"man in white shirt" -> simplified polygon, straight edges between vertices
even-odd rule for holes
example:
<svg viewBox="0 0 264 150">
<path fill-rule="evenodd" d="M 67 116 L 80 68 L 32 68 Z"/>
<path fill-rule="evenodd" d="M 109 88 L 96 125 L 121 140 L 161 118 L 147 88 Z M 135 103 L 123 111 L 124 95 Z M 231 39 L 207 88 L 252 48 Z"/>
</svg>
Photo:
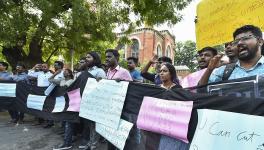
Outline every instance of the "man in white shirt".
<svg viewBox="0 0 264 150">
<path fill-rule="evenodd" d="M 59 85 L 61 80 L 62 80 L 64 79 L 63 70 L 64 65 L 63 62 L 59 61 L 55 61 L 54 65 L 55 73 L 49 78 L 49 82 Z"/>
<path fill-rule="evenodd" d="M 49 67 L 47 63 L 42 63 L 44 64 L 36 64 L 30 71 L 29 69 L 28 75 L 29 75 L 31 80 L 36 80 L 37 86 L 40 87 L 47 87 L 51 84 L 50 83 L 48 80 L 53 74 L 49 71 Z"/>
<path fill-rule="evenodd" d="M 38 75 L 37 80 L 37 86 L 42 87 L 46 87 L 50 85 L 50 82 L 48 80 L 53 74 L 49 71 L 49 67 L 47 63 L 43 63 L 42 66 L 42 72 Z"/>
</svg>

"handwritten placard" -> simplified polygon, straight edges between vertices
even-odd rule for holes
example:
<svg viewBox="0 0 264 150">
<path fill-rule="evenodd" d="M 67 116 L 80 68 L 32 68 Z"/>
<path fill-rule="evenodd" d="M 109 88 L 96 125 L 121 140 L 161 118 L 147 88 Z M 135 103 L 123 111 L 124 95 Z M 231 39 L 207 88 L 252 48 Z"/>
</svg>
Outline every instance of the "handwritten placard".
<svg viewBox="0 0 264 150">
<path fill-rule="evenodd" d="M 197 86 L 199 81 L 203 75 L 206 70 L 207 69 L 204 69 L 200 70 L 196 72 L 190 74 L 181 80 L 181 82 L 180 82 L 183 88 L 192 87 Z"/>
<path fill-rule="evenodd" d="M 45 103 L 46 96 L 35 95 L 29 94 L 27 100 L 27 107 L 32 109 L 41 110 L 43 109 L 44 101 Z"/>
<path fill-rule="evenodd" d="M 16 97 L 16 83 L 0 83 L 0 96 L 7 97 Z"/>
<path fill-rule="evenodd" d="M 81 95 L 80 92 L 80 88 L 77 89 L 72 91 L 71 91 L 67 93 L 69 98 L 69 106 L 67 110 L 67 111 L 78 112 L 80 111 Z"/>
<path fill-rule="evenodd" d="M 117 82 L 113 80 L 104 80 L 104 79 L 98 82 L 94 79 L 93 78 L 89 78 L 88 80 L 82 96 L 82 100 L 81 103 L 79 116 L 86 118 L 93 121 L 97 122 L 115 129 L 118 127 L 123 107 L 125 99 L 128 86 L 128 82 L 123 81 L 119 82 Z"/>
<path fill-rule="evenodd" d="M 264 10 L 264 4 L 263 0 L 202 0 L 197 7 L 197 11 L 196 34 L 196 38 L 197 46 L 199 50 L 207 46 L 213 46 L 221 44 L 232 41 L 233 39 L 232 35 L 235 30 L 240 27 L 247 24 L 254 25 L 260 27 L 263 31 L 264 27 L 264 16 L 263 18 Z"/>
<path fill-rule="evenodd" d="M 61 97 L 56 97 L 56 100 L 54 108 L 52 112 L 62 112 L 64 110 L 65 106 L 65 100 L 64 96 L 59 96 Z"/>
<path fill-rule="evenodd" d="M 264 132 L 263 127 L 264 121 L 264 117 L 235 113 L 213 110 L 202 109 L 198 111 L 198 124 L 196 129 L 195 134 L 190 147 L 190 150 L 249 150 L 264 150 Z"/>
<path fill-rule="evenodd" d="M 144 97 L 143 102 L 141 106 L 137 121 L 137 128 L 158 133 L 179 139 L 187 143 L 188 143 L 187 135 L 189 123 L 193 106 L 193 101 L 171 101 L 150 97 Z"/>
<path fill-rule="evenodd" d="M 133 124 L 122 119 L 120 119 L 120 122 L 117 130 L 110 127 L 105 126 L 99 123 L 96 123 L 96 131 L 100 134 L 110 142 L 118 148 L 122 150 L 123 150 L 124 147 L 130 131 L 133 126 Z"/>
</svg>

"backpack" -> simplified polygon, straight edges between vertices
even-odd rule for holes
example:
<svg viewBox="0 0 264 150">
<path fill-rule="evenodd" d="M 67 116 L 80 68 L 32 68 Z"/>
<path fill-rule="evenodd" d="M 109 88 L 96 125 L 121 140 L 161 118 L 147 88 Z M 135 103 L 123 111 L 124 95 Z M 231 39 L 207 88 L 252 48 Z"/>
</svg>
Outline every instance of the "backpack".
<svg viewBox="0 0 264 150">
<path fill-rule="evenodd" d="M 227 64 L 224 71 L 222 78 L 222 82 L 223 81 L 229 80 L 228 79 L 232 73 L 235 68 L 236 64 L 237 63 L 229 63 L 231 64 Z"/>
</svg>

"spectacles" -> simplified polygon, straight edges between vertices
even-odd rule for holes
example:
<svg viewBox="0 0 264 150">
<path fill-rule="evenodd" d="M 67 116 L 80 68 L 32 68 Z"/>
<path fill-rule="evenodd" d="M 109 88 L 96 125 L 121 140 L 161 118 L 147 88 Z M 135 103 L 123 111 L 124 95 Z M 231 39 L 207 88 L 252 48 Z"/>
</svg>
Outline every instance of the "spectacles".
<svg viewBox="0 0 264 150">
<path fill-rule="evenodd" d="M 79 61 L 79 63 L 85 63 L 85 61 Z"/>
<path fill-rule="evenodd" d="M 244 42 L 253 38 L 257 38 L 257 37 L 253 35 L 249 35 L 249 36 L 242 37 L 233 41 L 231 44 L 235 46 L 239 44 L 237 43 L 241 42 L 239 41 Z"/>
</svg>

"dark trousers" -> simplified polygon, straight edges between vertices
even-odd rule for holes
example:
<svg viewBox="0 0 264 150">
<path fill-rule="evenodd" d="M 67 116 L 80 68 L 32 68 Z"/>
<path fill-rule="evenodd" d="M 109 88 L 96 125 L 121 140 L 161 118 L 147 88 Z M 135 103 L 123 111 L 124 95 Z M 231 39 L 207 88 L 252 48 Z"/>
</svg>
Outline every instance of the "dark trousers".
<svg viewBox="0 0 264 150">
<path fill-rule="evenodd" d="M 10 110 L 8 110 L 8 111 L 10 115 L 12 120 L 17 120 L 15 121 L 22 120 L 24 119 L 24 113 L 16 111 Z"/>
<path fill-rule="evenodd" d="M 117 149 L 114 145 L 107 141 L 107 150 L 116 150 Z"/>
<path fill-rule="evenodd" d="M 65 130 L 64 139 L 64 143 L 67 145 L 72 145 L 72 140 L 74 129 L 74 125 L 76 124 L 69 122 L 65 122 Z"/>
<path fill-rule="evenodd" d="M 82 134 L 83 140 L 84 141 L 88 143 L 90 139 L 90 123 L 91 121 L 87 119 L 81 118 L 81 120 L 83 124 L 83 130 Z"/>
</svg>

